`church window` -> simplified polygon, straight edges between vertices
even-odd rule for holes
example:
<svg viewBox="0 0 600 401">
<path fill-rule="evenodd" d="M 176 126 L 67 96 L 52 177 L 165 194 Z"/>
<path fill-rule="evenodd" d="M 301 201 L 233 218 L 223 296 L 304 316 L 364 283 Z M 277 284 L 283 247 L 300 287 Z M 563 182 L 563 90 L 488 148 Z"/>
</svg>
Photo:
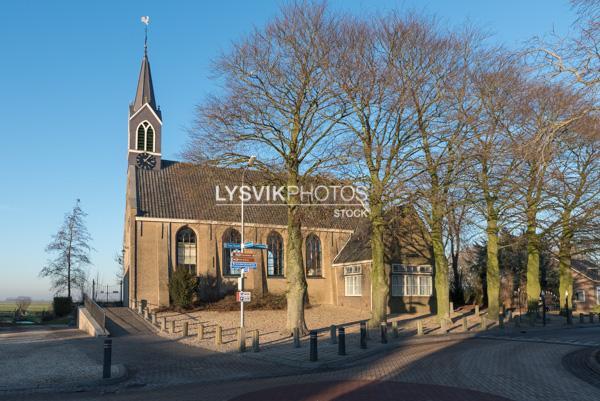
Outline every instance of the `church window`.
<svg viewBox="0 0 600 401">
<path fill-rule="evenodd" d="M 222 269 L 223 275 L 239 275 L 240 273 L 239 269 L 231 269 L 231 252 L 235 250 L 239 250 L 241 245 L 241 236 L 240 232 L 230 227 L 223 235 L 222 240 Z"/>
<path fill-rule="evenodd" d="M 139 125 L 137 131 L 137 150 L 142 151 L 150 152 L 154 152 L 155 134 L 152 126 L 146 121 L 145 121 Z"/>
<path fill-rule="evenodd" d="M 268 276 L 284 276 L 284 267 L 283 265 L 284 261 L 283 257 L 284 253 L 283 248 L 283 240 L 280 234 L 274 231 L 269 234 L 267 238 L 267 250 L 268 254 L 267 261 L 267 272 Z"/>
<path fill-rule="evenodd" d="M 188 227 L 184 227 L 177 234 L 177 268 L 183 268 L 189 270 L 194 275 L 196 275 L 197 245 L 196 235 L 192 229 Z"/>
<path fill-rule="evenodd" d="M 319 237 L 314 234 L 310 234 L 306 240 L 306 273 L 308 277 L 318 277 L 322 276 L 321 257 L 321 245 Z"/>
</svg>

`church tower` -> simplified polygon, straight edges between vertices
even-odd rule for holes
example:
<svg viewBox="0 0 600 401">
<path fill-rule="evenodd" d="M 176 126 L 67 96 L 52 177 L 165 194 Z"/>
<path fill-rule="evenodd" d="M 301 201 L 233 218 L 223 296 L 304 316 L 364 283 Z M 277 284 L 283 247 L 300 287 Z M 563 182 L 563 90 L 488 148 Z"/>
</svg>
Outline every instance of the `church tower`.
<svg viewBox="0 0 600 401">
<path fill-rule="evenodd" d="M 156 106 L 156 102 L 147 51 L 147 34 L 144 49 L 144 54 L 139 75 L 137 89 L 134 101 L 129 107 L 128 165 L 134 165 L 144 169 L 153 170 L 159 170 L 161 167 L 161 144 L 162 118 L 160 108 Z"/>
</svg>

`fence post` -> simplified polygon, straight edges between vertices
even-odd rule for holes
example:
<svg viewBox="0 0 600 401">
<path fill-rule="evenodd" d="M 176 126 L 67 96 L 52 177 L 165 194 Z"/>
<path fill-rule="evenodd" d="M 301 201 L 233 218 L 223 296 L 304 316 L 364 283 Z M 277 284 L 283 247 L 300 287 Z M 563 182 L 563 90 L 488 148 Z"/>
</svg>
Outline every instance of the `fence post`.
<svg viewBox="0 0 600 401">
<path fill-rule="evenodd" d="M 293 329 L 293 343 L 295 348 L 301 348 L 300 335 L 299 327 L 298 329 L 297 327 Z"/>
<path fill-rule="evenodd" d="M 309 359 L 312 363 L 318 360 L 317 339 L 317 332 L 313 330 L 313 331 L 310 332 L 310 344 Z"/>
<path fill-rule="evenodd" d="M 204 324 L 202 323 L 200 323 L 198 327 L 198 341 L 202 341 L 204 338 Z"/>
<path fill-rule="evenodd" d="M 417 323 L 417 336 L 422 336 L 423 334 L 423 322 L 420 320 L 418 320 Z"/>
<path fill-rule="evenodd" d="M 594 317 L 592 312 L 590 312 L 589 315 L 589 323 L 594 323 Z"/>
<path fill-rule="evenodd" d="M 487 318 L 484 316 L 481 317 L 480 327 L 482 331 L 488 330 L 487 329 Z"/>
<path fill-rule="evenodd" d="M 385 322 L 381 322 L 380 324 L 381 342 L 382 344 L 386 344 L 388 343 L 387 332 L 387 323 Z"/>
<path fill-rule="evenodd" d="M 183 323 L 183 327 L 182 332 L 183 337 L 187 337 L 188 335 L 189 328 L 189 324 L 187 321 Z"/>
<path fill-rule="evenodd" d="M 167 329 L 166 317 L 163 317 L 161 321 L 161 329 L 164 333 L 165 331 L 166 333 Z"/>
<path fill-rule="evenodd" d="M 219 325 L 217 325 L 215 329 L 215 345 L 221 345 L 222 343 L 222 327 Z"/>
<path fill-rule="evenodd" d="M 149 313 L 148 309 L 144 309 L 143 312 L 143 317 L 145 321 L 149 320 Z"/>
<path fill-rule="evenodd" d="M 584 314 L 580 312 L 579 315 L 579 321 L 580 325 L 582 323 L 584 323 Z"/>
<path fill-rule="evenodd" d="M 504 317 L 501 313 L 499 316 L 499 328 L 503 330 L 504 328 Z"/>
<path fill-rule="evenodd" d="M 345 337 L 345 328 L 341 326 L 338 330 L 338 355 L 343 356 L 347 355 L 346 354 Z"/>
<path fill-rule="evenodd" d="M 479 306 L 477 303 L 475 306 L 475 311 L 474 313 L 477 318 L 480 318 L 480 313 Z"/>
<path fill-rule="evenodd" d="M 174 334 L 176 329 L 176 322 L 177 321 L 173 320 L 171 322 L 171 334 Z"/>
<path fill-rule="evenodd" d="M 399 337 L 398 322 L 399 321 L 393 321 L 392 324 L 392 334 L 394 338 L 398 338 Z"/>
<path fill-rule="evenodd" d="M 156 314 L 154 311 L 151 315 L 151 321 L 152 325 L 156 325 Z"/>
<path fill-rule="evenodd" d="M 449 314 L 451 317 L 454 312 L 454 306 L 453 302 L 450 302 L 449 305 Z"/>
<path fill-rule="evenodd" d="M 463 331 L 467 332 L 468 330 L 468 321 L 466 316 L 463 316 L 462 321 L 462 323 Z"/>
<path fill-rule="evenodd" d="M 110 339 L 105 339 L 104 342 L 104 347 L 103 370 L 103 379 L 107 379 L 111 377 L 111 364 L 112 344 L 112 340 Z"/>
<path fill-rule="evenodd" d="M 246 339 L 245 328 L 241 327 L 239 328 L 238 329 L 238 351 L 242 353 L 246 351 Z"/>
<path fill-rule="evenodd" d="M 360 348 L 362 349 L 366 349 L 367 347 L 367 327 L 366 322 L 360 322 Z"/>
<path fill-rule="evenodd" d="M 252 344 L 253 352 L 259 352 L 260 350 L 260 341 L 259 337 L 260 337 L 259 331 L 257 328 L 253 333 L 253 337 Z"/>
<path fill-rule="evenodd" d="M 331 344 L 336 344 L 337 342 L 336 331 L 336 327 L 335 325 L 331 325 L 330 328 L 330 338 Z"/>
</svg>

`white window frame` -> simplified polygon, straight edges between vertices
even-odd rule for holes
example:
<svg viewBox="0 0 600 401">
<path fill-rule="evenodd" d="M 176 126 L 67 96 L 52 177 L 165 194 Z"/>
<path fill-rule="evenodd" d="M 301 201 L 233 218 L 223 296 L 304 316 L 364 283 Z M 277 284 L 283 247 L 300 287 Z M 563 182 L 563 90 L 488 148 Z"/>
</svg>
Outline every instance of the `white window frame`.
<svg viewBox="0 0 600 401">
<path fill-rule="evenodd" d="M 350 266 L 344 266 L 344 278 L 345 296 L 350 297 L 362 297 L 362 265 L 352 265 Z"/>
<path fill-rule="evenodd" d="M 155 152 L 156 146 L 156 132 L 153 126 L 148 120 L 143 120 L 138 126 L 136 130 L 136 143 L 135 148 L 139 151 L 137 148 L 139 141 L 139 134 L 140 136 L 139 129 L 141 125 L 144 129 L 144 149 L 141 150 L 141 152 Z M 152 127 L 153 139 L 153 146 L 151 151 L 147 149 L 148 129 Z M 147 123 L 147 125 L 143 124 Z"/>
<path fill-rule="evenodd" d="M 596 304 L 599 305 L 600 305 L 600 286 L 597 286 L 596 289 Z"/>
<path fill-rule="evenodd" d="M 431 275 L 421 274 L 415 274 L 405 273 L 403 274 L 392 274 L 391 283 L 391 296 L 394 297 L 413 296 L 428 297 L 432 296 L 432 289 L 433 281 Z"/>
<path fill-rule="evenodd" d="M 585 290 L 581 289 L 577 289 L 579 290 L 575 290 L 575 296 L 573 301 L 576 302 L 585 302 Z M 578 294 L 581 293 L 582 295 L 582 299 L 579 299 L 579 298 Z"/>
</svg>

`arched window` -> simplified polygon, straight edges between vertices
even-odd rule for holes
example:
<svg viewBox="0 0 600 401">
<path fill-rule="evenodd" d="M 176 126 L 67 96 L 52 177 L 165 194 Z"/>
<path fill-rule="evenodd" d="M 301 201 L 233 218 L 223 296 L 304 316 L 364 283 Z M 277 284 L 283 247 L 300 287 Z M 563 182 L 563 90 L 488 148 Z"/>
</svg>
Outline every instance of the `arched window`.
<svg viewBox="0 0 600 401">
<path fill-rule="evenodd" d="M 314 234 L 310 234 L 306 239 L 306 258 L 305 256 L 306 272 L 307 276 L 312 277 L 317 277 L 322 276 L 321 257 L 321 244 L 318 236 Z"/>
<path fill-rule="evenodd" d="M 230 266 L 231 260 L 231 252 L 237 248 L 239 251 L 239 246 L 241 243 L 241 236 L 240 232 L 232 228 L 228 228 L 223 235 L 222 240 L 223 253 L 222 262 L 222 269 L 223 275 L 239 275 L 240 273 L 239 269 L 232 270 Z"/>
<path fill-rule="evenodd" d="M 193 230 L 188 227 L 180 229 L 177 235 L 177 268 L 184 268 L 189 270 L 194 275 L 196 275 L 196 271 L 197 251 L 196 236 Z"/>
<path fill-rule="evenodd" d="M 138 127 L 137 132 L 137 150 L 150 152 L 154 152 L 154 131 L 152 126 L 147 121 L 143 121 Z"/>
<path fill-rule="evenodd" d="M 280 234 L 274 231 L 268 235 L 267 240 L 267 276 L 284 276 L 284 261 L 283 240 Z"/>
</svg>

